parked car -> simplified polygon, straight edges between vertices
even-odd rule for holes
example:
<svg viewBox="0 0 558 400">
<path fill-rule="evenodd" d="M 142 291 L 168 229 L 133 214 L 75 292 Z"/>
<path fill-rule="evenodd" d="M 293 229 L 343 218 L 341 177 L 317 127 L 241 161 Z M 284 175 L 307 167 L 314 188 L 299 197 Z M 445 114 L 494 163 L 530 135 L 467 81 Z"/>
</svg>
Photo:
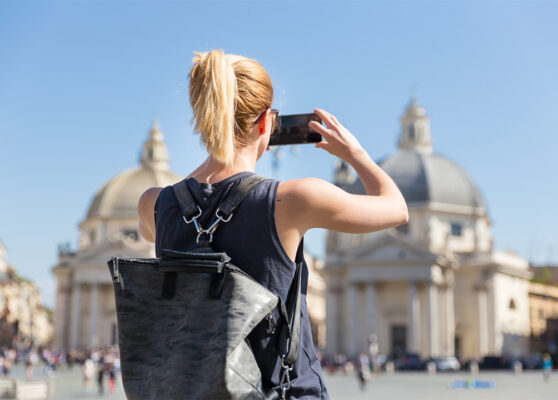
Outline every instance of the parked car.
<svg viewBox="0 0 558 400">
<path fill-rule="evenodd" d="M 397 370 L 421 370 L 425 368 L 425 363 L 421 359 L 419 355 L 414 353 L 406 353 L 401 355 L 394 359 L 394 365 Z"/>
<path fill-rule="evenodd" d="M 481 361 L 479 364 L 479 369 L 505 369 L 509 368 L 509 363 L 507 358 L 499 356 L 485 356 Z"/>
<path fill-rule="evenodd" d="M 542 367 L 542 355 L 539 353 L 535 353 L 529 355 L 525 357 L 524 362 L 524 368 L 531 369 L 541 369 Z"/>
<path fill-rule="evenodd" d="M 453 356 L 441 356 L 443 357 L 438 357 L 434 359 L 437 371 L 458 371 L 461 369 L 461 365 L 457 358 Z"/>
</svg>

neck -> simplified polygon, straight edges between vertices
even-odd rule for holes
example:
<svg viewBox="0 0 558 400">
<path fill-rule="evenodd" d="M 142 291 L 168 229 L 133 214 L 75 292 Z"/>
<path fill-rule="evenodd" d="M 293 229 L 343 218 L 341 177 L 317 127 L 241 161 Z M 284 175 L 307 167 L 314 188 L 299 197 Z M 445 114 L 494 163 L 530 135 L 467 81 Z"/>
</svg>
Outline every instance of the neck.
<svg viewBox="0 0 558 400">
<path fill-rule="evenodd" d="M 255 166 L 257 159 L 256 151 L 250 147 L 246 147 L 236 150 L 234 160 L 231 166 L 227 166 L 216 160 L 210 155 L 195 171 L 190 174 L 190 177 L 194 177 L 198 181 L 203 181 L 209 183 L 216 182 L 243 171 L 255 171 Z"/>
</svg>

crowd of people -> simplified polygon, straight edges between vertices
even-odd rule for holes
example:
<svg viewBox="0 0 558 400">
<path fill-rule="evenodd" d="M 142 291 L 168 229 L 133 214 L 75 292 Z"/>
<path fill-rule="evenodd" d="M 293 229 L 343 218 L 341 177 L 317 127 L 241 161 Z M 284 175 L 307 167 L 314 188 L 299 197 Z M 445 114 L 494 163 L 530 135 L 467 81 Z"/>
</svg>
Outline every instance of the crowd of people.
<svg viewBox="0 0 558 400">
<path fill-rule="evenodd" d="M 80 367 L 83 378 L 83 387 L 86 392 L 94 392 L 96 389 L 99 395 L 104 395 L 106 390 L 110 394 L 114 393 L 116 389 L 117 379 L 120 372 L 120 360 L 117 346 L 100 347 L 86 350 L 71 349 L 67 351 L 60 349 L 52 349 L 45 347 L 35 347 L 23 348 L 15 343 L 11 346 L 0 348 L 0 376 L 4 379 L 12 379 L 13 365 L 23 365 L 25 369 L 25 376 L 27 380 L 32 380 L 34 371 L 39 366 L 46 376 L 53 376 L 60 370 L 69 370 Z"/>
<path fill-rule="evenodd" d="M 115 392 L 120 372 L 120 360 L 117 346 L 109 346 L 90 349 L 75 349 L 65 350 L 40 347 L 23 348 L 17 345 L 0 348 L 0 377 L 4 379 L 10 379 L 12 371 L 14 365 L 24 365 L 26 379 L 32 380 L 34 371 L 37 367 L 41 368 L 47 376 L 51 376 L 59 370 L 70 370 L 74 368 L 79 368 L 83 377 L 83 387 L 86 392 L 92 392 L 97 391 L 98 395 L 111 394 Z M 369 352 L 364 352 L 352 359 L 342 354 L 326 357 L 318 353 L 323 369 L 330 374 L 340 373 L 344 375 L 355 375 L 363 391 L 372 377 L 385 369 L 385 364 L 390 358 L 378 353 L 376 348 L 372 345 Z M 541 368 L 546 382 L 548 380 L 553 368 L 552 360 L 549 354 L 545 353 L 542 358 Z"/>
</svg>

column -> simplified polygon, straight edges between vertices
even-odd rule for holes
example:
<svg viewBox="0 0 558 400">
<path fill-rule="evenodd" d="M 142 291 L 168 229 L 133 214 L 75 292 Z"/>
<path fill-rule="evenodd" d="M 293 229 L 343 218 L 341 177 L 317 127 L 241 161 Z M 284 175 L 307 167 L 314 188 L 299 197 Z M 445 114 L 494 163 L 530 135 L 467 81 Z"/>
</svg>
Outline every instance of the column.
<svg viewBox="0 0 558 400">
<path fill-rule="evenodd" d="M 367 333 L 367 339 L 372 334 L 376 334 L 377 337 L 380 333 L 377 331 L 376 318 L 376 291 L 374 283 L 371 283 L 366 286 L 366 299 Z"/>
<path fill-rule="evenodd" d="M 326 348 L 328 354 L 333 354 L 339 352 L 338 329 L 339 324 L 338 307 L 338 290 L 332 288 L 329 281 L 326 288 Z"/>
<path fill-rule="evenodd" d="M 446 323 L 447 327 L 446 338 L 446 355 L 451 356 L 455 355 L 455 328 L 454 305 L 454 290 L 452 285 L 448 285 L 445 292 L 446 308 Z"/>
<path fill-rule="evenodd" d="M 502 347 L 501 334 L 498 335 L 498 340 L 497 342 L 496 329 L 496 322 L 498 319 L 498 310 L 496 307 L 494 295 L 494 287 L 492 283 L 493 278 L 492 274 L 487 278 L 486 287 L 486 304 L 487 326 L 487 353 L 492 354 L 498 354 L 502 351 Z"/>
<path fill-rule="evenodd" d="M 479 345 L 478 352 L 478 356 L 481 357 L 487 354 L 488 350 L 488 336 L 487 313 L 487 294 L 485 288 L 479 288 L 477 294 L 478 302 L 478 341 Z"/>
<path fill-rule="evenodd" d="M 408 348 L 410 352 L 421 353 L 420 338 L 420 301 L 417 288 L 417 283 L 412 281 L 413 282 L 409 282 L 409 327 Z"/>
<path fill-rule="evenodd" d="M 347 325 L 345 333 L 345 351 L 347 356 L 351 357 L 357 354 L 357 342 L 356 338 L 357 330 L 357 323 L 356 318 L 358 301 L 357 297 L 358 295 L 356 287 L 352 284 L 348 284 L 345 293 L 345 318 Z"/>
<path fill-rule="evenodd" d="M 93 347 L 98 344 L 98 331 L 97 327 L 98 321 L 98 289 L 99 283 L 91 283 L 90 309 L 90 346 Z"/>
<path fill-rule="evenodd" d="M 74 282 L 72 290 L 72 306 L 71 329 L 71 346 L 75 348 L 79 347 L 80 330 L 80 326 L 81 290 L 81 283 L 77 282 Z"/>
<path fill-rule="evenodd" d="M 433 282 L 428 282 L 427 294 L 428 316 L 428 327 L 429 335 L 428 339 L 429 349 L 429 356 L 434 357 L 439 355 L 439 350 L 438 346 L 439 342 L 439 332 L 438 309 L 438 292 L 436 284 Z"/>
</svg>

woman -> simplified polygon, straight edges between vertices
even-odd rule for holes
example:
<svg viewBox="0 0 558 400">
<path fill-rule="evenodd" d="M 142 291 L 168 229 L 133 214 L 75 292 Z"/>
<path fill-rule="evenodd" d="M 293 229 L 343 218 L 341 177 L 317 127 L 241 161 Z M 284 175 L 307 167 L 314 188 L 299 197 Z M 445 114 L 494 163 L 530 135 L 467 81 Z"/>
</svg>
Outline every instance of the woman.
<svg viewBox="0 0 558 400">
<path fill-rule="evenodd" d="M 314 111 L 326 125 L 310 122 L 310 128 L 322 135 L 325 141 L 314 145 L 352 165 L 364 184 L 368 195 L 353 195 L 324 180 L 311 177 L 281 182 L 269 178 L 250 192 L 233 214 L 231 221 L 220 225 L 211 244 L 215 251 L 223 251 L 256 280 L 285 299 L 293 279 L 297 249 L 305 233 L 312 228 L 322 228 L 351 233 L 365 233 L 405 224 L 408 219 L 407 204 L 394 182 L 373 161 L 354 136 L 330 113 L 317 107 Z M 185 179 L 203 213 L 199 220 L 203 227 L 209 226 L 220 199 L 243 178 L 254 174 L 255 164 L 269 147 L 268 143 L 277 121 L 277 111 L 272 109 L 273 89 L 270 77 L 257 61 L 237 55 L 225 54 L 219 49 L 204 53 L 197 53 L 190 74 L 189 92 L 196 132 L 200 134 L 209 154 L 206 160 Z M 153 187 L 144 192 L 138 204 L 140 234 L 147 240 L 156 243 L 157 257 L 161 249 L 186 249 L 195 244 L 196 230 L 184 223 L 171 186 L 165 188 Z M 288 394 L 291 399 L 328 399 L 329 395 L 324 385 L 320 366 L 312 340 L 306 302 L 307 274 L 303 279 L 303 289 L 300 356 L 291 375 L 293 379 Z M 269 387 L 279 387 L 280 361 L 269 345 L 272 339 L 262 323 L 254 329 L 249 339 L 262 374 L 262 382 Z M 244 250 L 250 246 L 250 257 Z"/>
</svg>

